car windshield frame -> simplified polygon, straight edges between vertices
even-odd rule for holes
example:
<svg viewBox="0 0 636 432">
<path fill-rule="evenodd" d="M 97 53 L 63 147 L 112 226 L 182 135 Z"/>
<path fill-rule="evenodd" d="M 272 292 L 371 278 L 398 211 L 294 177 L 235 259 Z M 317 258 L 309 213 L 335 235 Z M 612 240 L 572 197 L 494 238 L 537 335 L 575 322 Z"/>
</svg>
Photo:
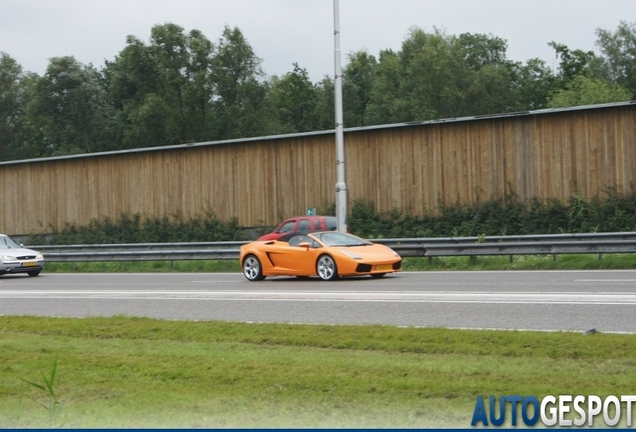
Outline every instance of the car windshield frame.
<svg viewBox="0 0 636 432">
<path fill-rule="evenodd" d="M 0 236 L 0 249 L 21 249 L 24 247 L 21 245 L 11 238 L 7 236 Z"/>
<path fill-rule="evenodd" d="M 326 231 L 328 232 L 313 233 L 311 234 L 315 237 L 322 243 L 326 246 L 330 247 L 335 246 L 342 247 L 365 246 L 372 245 L 372 243 L 360 238 L 353 235 L 341 232 L 335 231 Z"/>
</svg>

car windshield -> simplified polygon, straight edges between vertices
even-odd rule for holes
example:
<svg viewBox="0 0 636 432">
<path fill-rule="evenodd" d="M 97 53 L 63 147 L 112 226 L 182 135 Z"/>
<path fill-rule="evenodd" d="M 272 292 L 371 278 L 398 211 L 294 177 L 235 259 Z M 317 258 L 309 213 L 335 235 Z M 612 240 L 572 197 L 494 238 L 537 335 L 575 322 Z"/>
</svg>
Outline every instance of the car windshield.
<svg viewBox="0 0 636 432">
<path fill-rule="evenodd" d="M 326 245 L 329 246 L 343 246 L 347 247 L 356 246 L 364 246 L 372 244 L 358 237 L 348 234 L 340 232 L 330 231 L 332 232 L 315 233 L 317 234 L 313 234 Z"/>
<path fill-rule="evenodd" d="M 5 236 L 0 236 L 0 249 L 18 249 L 22 248 L 22 246 L 10 238 Z"/>
</svg>

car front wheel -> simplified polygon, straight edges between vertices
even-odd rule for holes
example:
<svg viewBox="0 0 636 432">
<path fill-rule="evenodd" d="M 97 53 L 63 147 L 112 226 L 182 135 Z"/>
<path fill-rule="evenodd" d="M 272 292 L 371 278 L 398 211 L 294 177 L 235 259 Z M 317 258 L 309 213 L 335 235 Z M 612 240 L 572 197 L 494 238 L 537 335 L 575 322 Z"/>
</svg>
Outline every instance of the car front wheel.
<svg viewBox="0 0 636 432">
<path fill-rule="evenodd" d="M 29 276 L 34 277 L 38 276 L 40 274 L 40 270 L 36 270 L 38 271 L 29 271 L 28 274 Z"/>
<path fill-rule="evenodd" d="M 254 255 L 248 255 L 243 262 L 243 272 L 246 278 L 250 281 L 259 281 L 265 279 L 262 272 L 262 267 L 259 259 Z"/>
<path fill-rule="evenodd" d="M 337 266 L 333 258 L 329 255 L 320 255 L 316 265 L 316 270 L 318 275 L 321 279 L 326 281 L 330 281 L 334 280 L 338 278 Z"/>
</svg>

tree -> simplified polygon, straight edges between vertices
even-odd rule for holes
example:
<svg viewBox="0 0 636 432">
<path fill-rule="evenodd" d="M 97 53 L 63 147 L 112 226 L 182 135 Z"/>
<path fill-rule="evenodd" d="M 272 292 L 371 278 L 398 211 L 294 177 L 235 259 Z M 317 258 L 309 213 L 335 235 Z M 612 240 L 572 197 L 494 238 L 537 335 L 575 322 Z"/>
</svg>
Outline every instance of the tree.
<svg viewBox="0 0 636 432">
<path fill-rule="evenodd" d="M 596 43 L 604 55 L 604 64 L 608 73 L 608 79 L 626 88 L 632 95 L 636 95 L 636 24 L 632 23 L 622 22 L 614 33 L 606 30 L 597 29 L 597 35 L 598 39 Z"/>
<path fill-rule="evenodd" d="M 117 132 L 114 108 L 104 87 L 98 71 L 90 65 L 84 66 L 72 57 L 59 57 L 50 59 L 49 64 L 43 77 L 35 80 L 30 88 L 29 102 L 26 108 L 26 114 L 30 127 L 30 139 L 36 142 L 39 149 L 37 156 L 49 156 L 113 150 Z"/>
<path fill-rule="evenodd" d="M 518 106 L 517 95 L 515 91 L 514 75 L 515 63 L 507 60 L 507 42 L 503 39 L 491 35 L 466 33 L 460 35 L 456 40 L 455 44 L 466 75 L 463 109 L 460 116 L 489 114 L 516 111 Z"/>
<path fill-rule="evenodd" d="M 399 54 L 401 78 L 400 98 L 406 102 L 400 108 L 401 121 L 423 120 L 505 112 L 511 110 L 514 105 L 512 71 L 514 64 L 506 59 L 506 41 L 489 35 L 471 34 L 463 34 L 458 37 L 448 35 L 436 29 L 431 34 L 415 28 L 404 43 Z"/>
<path fill-rule="evenodd" d="M 551 68 L 546 65 L 545 61 L 535 58 L 527 61 L 526 64 L 517 63 L 511 68 L 512 92 L 512 96 L 516 102 L 512 107 L 512 111 L 519 111 L 543 109 L 547 107 L 548 96 L 555 90 L 556 82 L 556 78 L 554 73 Z"/>
<path fill-rule="evenodd" d="M 593 51 L 583 51 L 579 49 L 574 50 L 570 50 L 566 45 L 557 43 L 553 41 L 548 44 L 555 49 L 557 58 L 560 58 L 559 67 L 557 78 L 557 84 L 560 88 L 564 88 L 574 79 L 579 76 L 594 76 L 602 75 L 600 68 L 601 63 Z"/>
<path fill-rule="evenodd" d="M 319 130 L 335 130 L 335 84 L 333 79 L 326 75 L 321 81 L 315 84 L 316 105 L 315 112 L 315 116 L 317 124 L 316 129 Z"/>
<path fill-rule="evenodd" d="M 316 106 L 317 100 L 315 87 L 310 80 L 306 70 L 299 67 L 295 62 L 293 71 L 286 74 L 281 78 L 274 76 L 270 81 L 270 96 L 279 121 L 279 133 L 295 133 L 316 130 L 318 123 L 316 119 Z"/>
<path fill-rule="evenodd" d="M 238 28 L 231 29 L 226 26 L 222 36 L 217 45 L 217 52 L 212 61 L 212 81 L 216 92 L 213 101 L 214 120 L 217 139 L 226 139 L 242 137 L 257 136 L 266 128 L 267 120 L 266 109 L 267 105 L 266 94 L 267 86 L 260 82 L 264 76 L 261 66 L 261 59 L 256 56 L 252 48 Z"/>
<path fill-rule="evenodd" d="M 385 50 L 380 52 L 378 64 L 374 69 L 374 73 L 373 84 L 370 90 L 369 99 L 365 112 L 364 124 L 368 125 L 372 125 L 393 123 L 401 121 L 408 121 L 408 114 L 406 114 L 406 102 L 402 95 L 402 80 L 403 76 L 402 67 L 399 55 L 391 50 Z"/>
<path fill-rule="evenodd" d="M 411 121 L 455 117 L 465 110 L 463 106 L 465 99 L 463 92 L 466 88 L 466 70 L 464 61 L 456 54 L 454 37 L 448 36 L 436 28 L 433 33 L 427 33 L 420 29 L 413 29 L 408 39 L 404 42 L 400 53 L 401 67 L 404 74 L 401 92 L 403 97 L 407 102 L 406 111 L 400 113 L 401 121 Z"/>
<path fill-rule="evenodd" d="M 631 99 L 632 95 L 630 91 L 624 88 L 600 79 L 590 78 L 583 75 L 579 75 L 570 81 L 565 88 L 557 91 L 549 97 L 548 103 L 548 107 L 554 108 L 606 103 L 612 102 L 627 101 Z"/>
<path fill-rule="evenodd" d="M 23 75 L 22 68 L 16 61 L 7 54 L 0 52 L 0 161 L 13 159 L 15 149 L 19 146 L 22 129 L 22 115 L 24 104 L 24 92 L 22 84 Z"/>
<path fill-rule="evenodd" d="M 214 96 L 211 75 L 213 45 L 199 30 L 193 30 L 186 34 L 183 28 L 170 22 L 152 27 L 149 45 L 133 36 L 127 36 L 127 45 L 112 62 L 107 62 L 105 72 L 116 107 L 120 110 L 120 118 L 125 127 L 124 146 L 129 148 L 176 144 L 210 139 L 212 134 L 212 112 L 210 103 Z"/>
<path fill-rule="evenodd" d="M 348 63 L 343 71 L 343 114 L 345 127 L 365 126 L 365 114 L 371 98 L 371 92 L 374 84 L 375 70 L 377 63 L 375 57 L 362 50 L 348 55 Z"/>
</svg>

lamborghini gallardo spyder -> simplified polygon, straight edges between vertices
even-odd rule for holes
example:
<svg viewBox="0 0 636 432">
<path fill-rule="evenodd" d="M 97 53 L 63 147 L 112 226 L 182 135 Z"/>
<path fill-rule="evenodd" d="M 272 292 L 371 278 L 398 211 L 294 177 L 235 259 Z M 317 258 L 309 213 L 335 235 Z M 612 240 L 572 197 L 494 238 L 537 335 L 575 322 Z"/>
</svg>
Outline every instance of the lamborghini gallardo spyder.
<svg viewBox="0 0 636 432">
<path fill-rule="evenodd" d="M 402 262 L 400 256 L 387 246 L 373 243 L 353 235 L 337 231 L 326 231 L 307 233 L 289 233 L 276 240 L 252 242 L 241 247 L 240 254 L 240 261 L 245 277 L 251 281 L 259 281 L 268 276 L 289 276 L 304 277 L 317 276 L 323 280 L 334 280 L 341 276 L 350 276 L 369 275 L 376 278 L 392 273 L 400 271 Z"/>
</svg>

